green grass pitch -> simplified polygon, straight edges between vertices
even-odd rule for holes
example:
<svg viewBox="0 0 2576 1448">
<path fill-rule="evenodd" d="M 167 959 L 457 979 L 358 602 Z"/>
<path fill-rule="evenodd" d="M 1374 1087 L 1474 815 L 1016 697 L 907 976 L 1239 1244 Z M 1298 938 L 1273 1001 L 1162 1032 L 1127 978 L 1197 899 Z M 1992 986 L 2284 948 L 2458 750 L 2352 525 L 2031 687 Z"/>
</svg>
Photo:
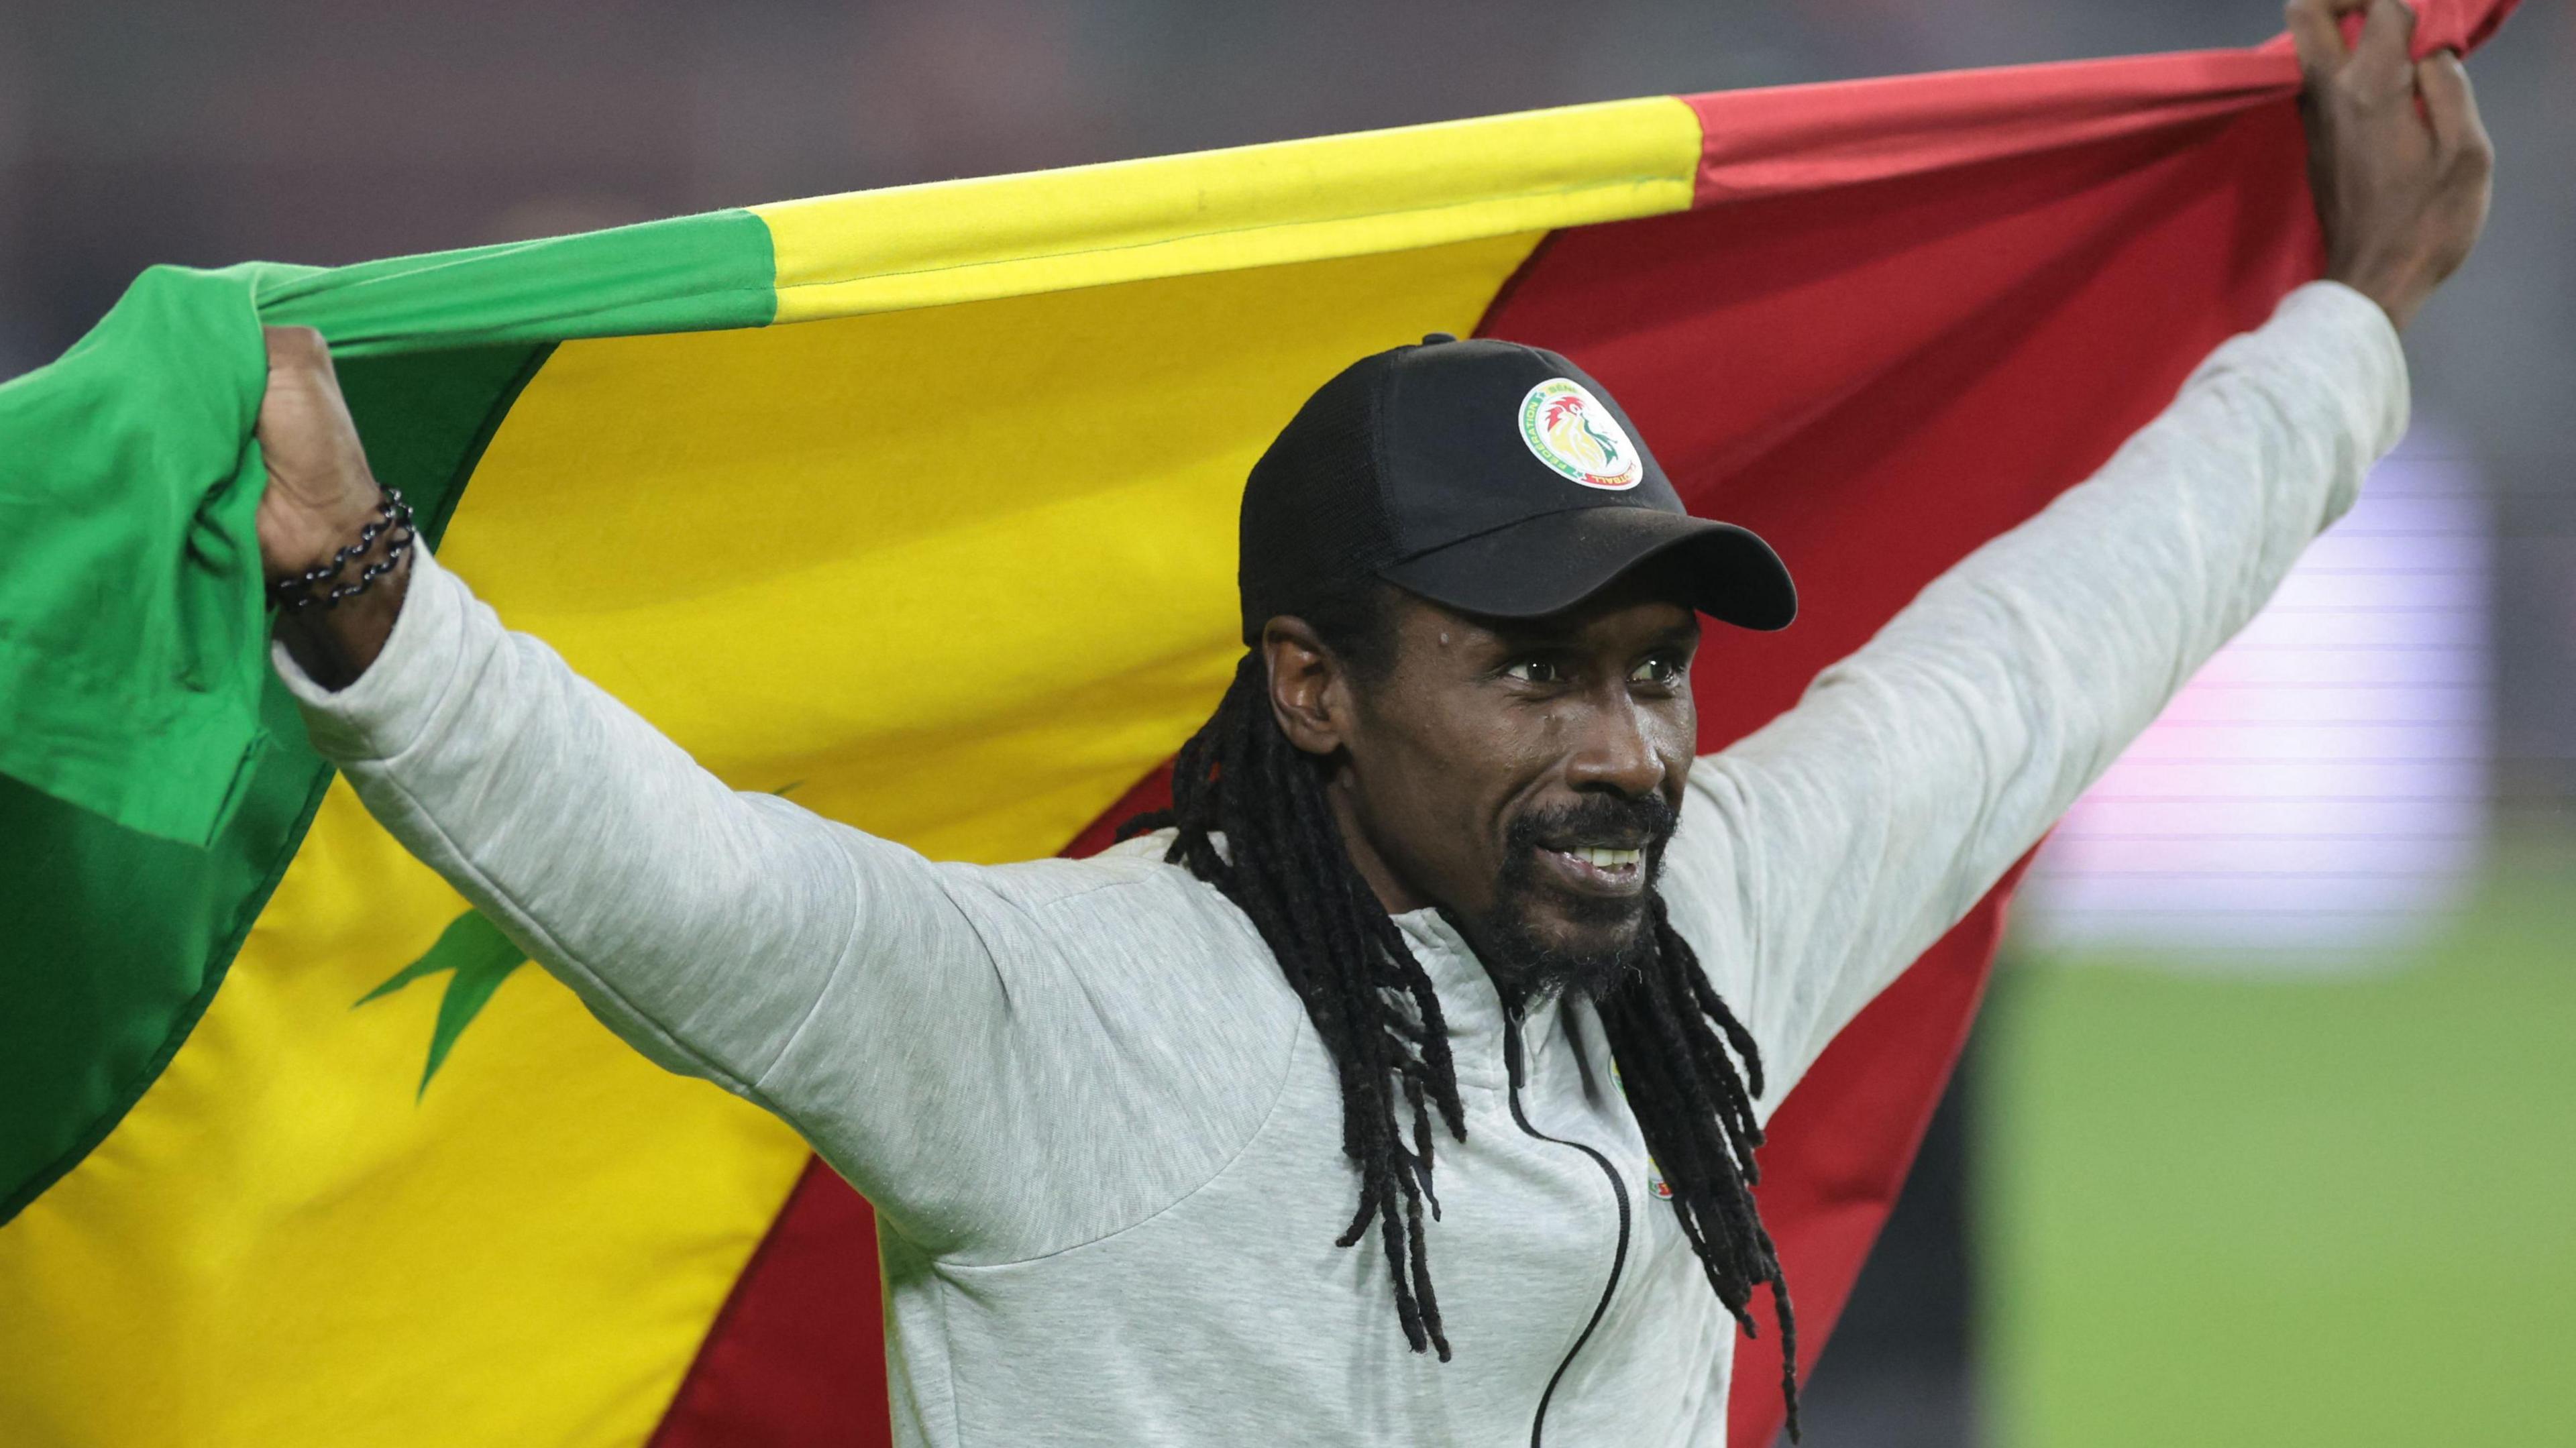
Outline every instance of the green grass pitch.
<svg viewBox="0 0 2576 1448">
<path fill-rule="evenodd" d="M 1983 1357 L 1992 1441 L 2003 1448 L 2576 1443 L 2576 856 L 2528 849 L 2506 853 L 2470 909 L 2432 941 L 2354 980 L 2195 978 L 2108 956 L 2019 961 L 1999 978 L 1985 1037 L 1980 1152 Z"/>
</svg>

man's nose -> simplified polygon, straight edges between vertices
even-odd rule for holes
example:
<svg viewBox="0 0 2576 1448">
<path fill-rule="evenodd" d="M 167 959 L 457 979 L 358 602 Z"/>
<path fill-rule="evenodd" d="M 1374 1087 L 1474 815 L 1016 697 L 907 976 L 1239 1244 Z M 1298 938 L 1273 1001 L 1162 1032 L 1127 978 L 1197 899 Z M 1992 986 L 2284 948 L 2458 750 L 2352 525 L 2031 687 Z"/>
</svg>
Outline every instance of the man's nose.
<svg viewBox="0 0 2576 1448">
<path fill-rule="evenodd" d="M 1616 697 L 1588 710 L 1582 733 L 1568 764 L 1569 783 L 1576 788 L 1603 790 L 1634 798 L 1659 792 L 1664 782 L 1665 763 L 1647 729 L 1647 720 L 1622 689 Z"/>
</svg>

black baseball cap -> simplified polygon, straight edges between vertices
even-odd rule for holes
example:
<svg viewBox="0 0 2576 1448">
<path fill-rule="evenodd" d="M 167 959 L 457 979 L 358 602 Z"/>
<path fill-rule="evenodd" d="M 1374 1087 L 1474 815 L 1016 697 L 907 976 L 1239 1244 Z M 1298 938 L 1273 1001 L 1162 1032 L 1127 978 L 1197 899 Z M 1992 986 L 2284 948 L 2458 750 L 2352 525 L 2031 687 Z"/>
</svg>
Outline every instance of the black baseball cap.
<svg viewBox="0 0 2576 1448">
<path fill-rule="evenodd" d="M 1573 606 L 1649 559 L 1675 558 L 1692 584 L 1698 611 L 1750 630 L 1786 627 L 1796 612 L 1794 587 L 1775 551 L 1748 529 L 1690 515 L 1624 412 L 1601 385 L 1556 352 L 1504 341 L 1433 336 L 1361 359 L 1326 383 L 1300 409 L 1249 473 L 1241 510 L 1239 581 L 1244 642 L 1254 645 L 1270 617 L 1299 613 L 1328 591 L 1374 576 L 1461 612 L 1508 619 L 1541 617 Z"/>
</svg>

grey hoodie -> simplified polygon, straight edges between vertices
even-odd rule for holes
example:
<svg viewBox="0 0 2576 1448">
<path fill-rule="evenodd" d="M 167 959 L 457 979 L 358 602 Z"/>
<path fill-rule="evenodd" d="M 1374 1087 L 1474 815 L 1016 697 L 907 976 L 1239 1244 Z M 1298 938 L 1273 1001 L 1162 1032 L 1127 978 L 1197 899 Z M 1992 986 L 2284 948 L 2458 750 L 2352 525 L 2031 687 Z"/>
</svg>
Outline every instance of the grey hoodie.
<svg viewBox="0 0 2576 1448">
<path fill-rule="evenodd" d="M 314 737 L 378 818 L 651 1059 L 749 1098 L 790 1122 L 878 1208 L 896 1438 L 906 1444 L 1100 1443 L 1721 1444 L 1733 1332 L 1654 1183 L 1589 1007 L 1542 1005 L 1515 1025 L 1474 955 L 1434 912 L 1398 917 L 1442 997 L 1467 1116 L 1466 1140 L 1438 1142 L 1430 1258 L 1456 1360 L 1445 1365 L 1406 1349 L 1379 1250 L 1334 1247 L 1356 1204 L 1335 1071 L 1262 940 L 1238 909 L 1139 839 L 1094 859 L 985 867 L 935 862 L 774 797 L 735 793 L 423 556 L 387 650 L 352 688 L 327 693 L 278 656 Z M 2322 282 L 2293 292 L 2267 326 L 2218 348 L 2167 410 L 2087 482 L 1955 567 L 1771 725 L 1696 765 L 1662 885 L 1675 923 L 1761 1046 L 1774 1107 L 1840 1027 L 1982 895 L 2270 592 L 2406 425 L 2405 362 L 2386 316 L 2358 293 Z M 1517 1029 L 1527 1062 L 1517 1086 L 1506 1069 L 1506 1034 Z"/>
</svg>

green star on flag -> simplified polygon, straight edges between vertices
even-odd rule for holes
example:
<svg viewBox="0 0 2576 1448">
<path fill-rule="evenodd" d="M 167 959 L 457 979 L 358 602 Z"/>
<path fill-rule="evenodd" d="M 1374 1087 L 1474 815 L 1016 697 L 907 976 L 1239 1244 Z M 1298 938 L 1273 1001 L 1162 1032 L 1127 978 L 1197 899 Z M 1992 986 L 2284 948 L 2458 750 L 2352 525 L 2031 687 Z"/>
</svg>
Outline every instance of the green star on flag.
<svg viewBox="0 0 2576 1448">
<path fill-rule="evenodd" d="M 390 994 L 415 981 L 443 972 L 453 972 L 441 1001 L 417 1095 L 423 1095 L 463 1029 L 476 1017 L 503 981 L 529 958 L 479 911 L 469 910 L 449 924 L 425 953 L 352 1004 L 353 1009 Z"/>
</svg>

